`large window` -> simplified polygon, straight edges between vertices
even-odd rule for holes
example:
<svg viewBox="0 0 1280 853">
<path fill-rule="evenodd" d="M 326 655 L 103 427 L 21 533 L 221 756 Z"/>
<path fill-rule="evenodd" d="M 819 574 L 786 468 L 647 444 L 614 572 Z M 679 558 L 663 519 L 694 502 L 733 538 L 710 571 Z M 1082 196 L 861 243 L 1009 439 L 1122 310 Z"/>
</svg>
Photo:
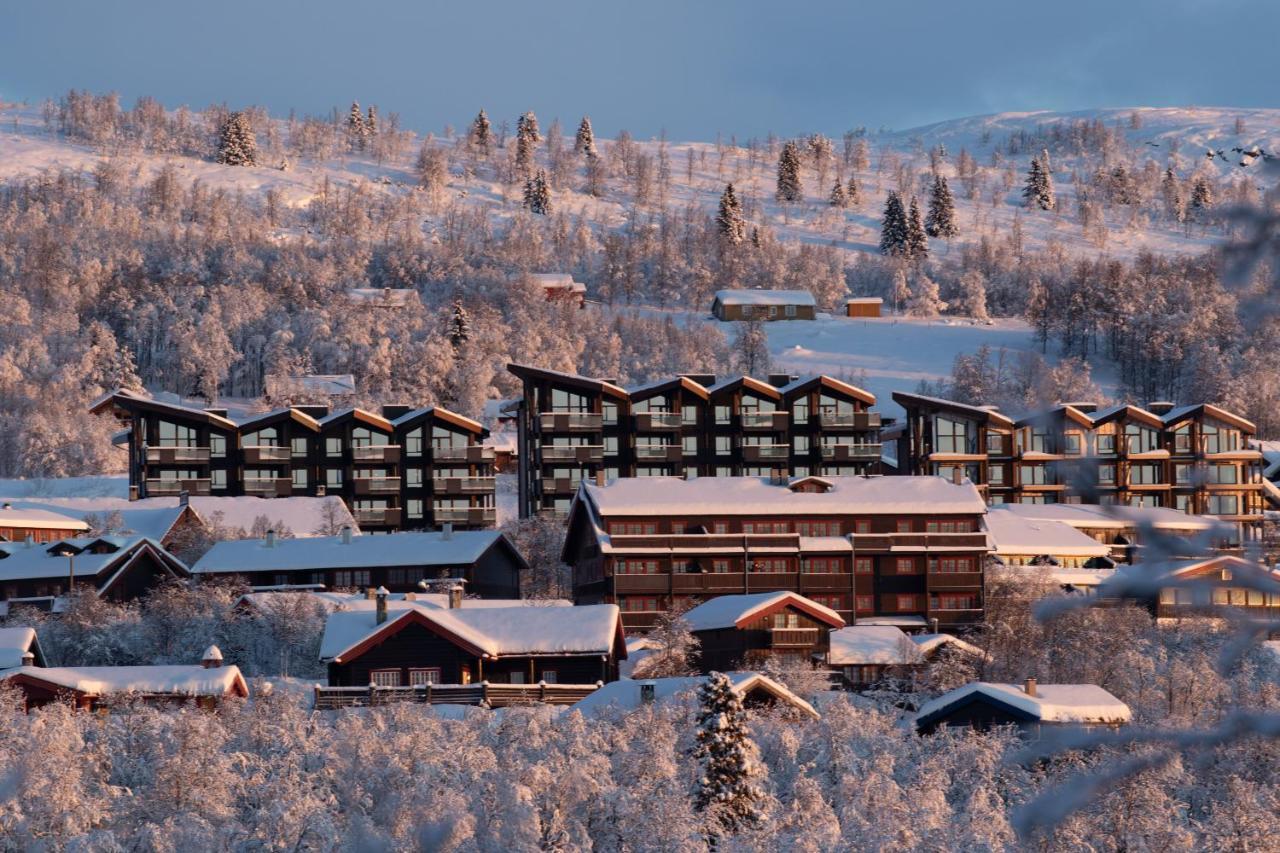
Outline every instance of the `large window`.
<svg viewBox="0 0 1280 853">
<path fill-rule="evenodd" d="M 1209 454 L 1231 452 L 1240 449 L 1240 433 L 1236 430 L 1221 428 L 1214 424 L 1205 422 L 1201 428 L 1204 445 L 1204 452 Z"/>
<path fill-rule="evenodd" d="M 224 458 L 226 454 L 227 440 L 225 436 L 215 433 L 211 433 L 210 438 L 210 456 L 213 458 Z"/>
<path fill-rule="evenodd" d="M 1158 435 L 1155 429 L 1142 425 L 1130 423 L 1125 426 L 1125 436 L 1128 453 L 1133 454 L 1150 452 L 1158 449 Z"/>
<path fill-rule="evenodd" d="M 279 435 L 278 430 L 274 427 L 267 427 L 260 430 L 248 433 L 243 436 L 242 441 L 243 446 L 248 447 L 262 446 L 267 447 L 273 447 L 279 445 Z"/>
<path fill-rule="evenodd" d="M 1217 484 L 1234 484 L 1239 482 L 1239 467 L 1229 464 L 1217 464 L 1208 466 L 1207 471 L 1207 482 Z"/>
<path fill-rule="evenodd" d="M 1238 496 L 1232 495 L 1208 495 L 1206 510 L 1209 514 L 1218 515 L 1234 515 L 1239 514 L 1239 500 Z"/>
<path fill-rule="evenodd" d="M 389 442 L 389 437 L 383 434 L 364 427 L 354 427 L 351 433 L 351 443 L 355 447 L 386 446 Z"/>
<path fill-rule="evenodd" d="M 161 419 L 158 423 L 158 447 L 198 447 L 198 436 L 196 428 L 177 424 Z"/>
<path fill-rule="evenodd" d="M 1161 483 L 1161 466 L 1157 464 L 1135 464 L 1131 466 L 1130 475 L 1130 485 L 1149 485 Z"/>
<path fill-rule="evenodd" d="M 967 422 L 939 416 L 935 420 L 935 451 L 945 453 L 968 453 L 968 426 Z"/>
<path fill-rule="evenodd" d="M 291 456 L 294 458 L 305 458 L 308 454 L 308 440 L 304 437 L 291 438 Z"/>
<path fill-rule="evenodd" d="M 554 387 L 551 391 L 551 411 L 556 412 L 586 413 L 591 411 L 591 399 L 585 395 Z"/>
<path fill-rule="evenodd" d="M 1020 476 L 1020 481 L 1022 485 L 1044 485 L 1053 484 L 1053 478 L 1048 467 L 1044 465 L 1022 465 L 1019 472 Z"/>
<path fill-rule="evenodd" d="M 421 427 L 419 427 L 406 433 L 404 439 L 404 448 L 406 456 L 421 456 L 424 450 L 423 431 Z"/>
</svg>

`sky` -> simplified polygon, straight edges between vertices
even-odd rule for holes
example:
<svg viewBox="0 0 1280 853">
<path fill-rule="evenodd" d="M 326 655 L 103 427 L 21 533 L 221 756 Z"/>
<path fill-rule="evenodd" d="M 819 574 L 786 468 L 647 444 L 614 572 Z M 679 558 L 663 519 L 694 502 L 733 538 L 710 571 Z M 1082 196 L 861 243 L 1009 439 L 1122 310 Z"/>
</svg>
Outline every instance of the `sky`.
<svg viewBox="0 0 1280 853">
<path fill-rule="evenodd" d="M 1249 0 L 1071 0 L 1052 4 L 1009 0 L 918 0 L 914 2 L 711 0 L 580 0 L 437 2 L 430 0 L 220 0 L 216 3 L 144 0 L 41 0 L 6 3 L 0 22 L 0 100 L 42 100 L 75 88 L 118 92 L 126 106 L 143 94 L 170 106 L 263 105 L 276 114 L 320 114 L 357 100 L 400 115 L 402 126 L 421 132 L 464 126 L 482 106 L 496 123 L 534 109 L 544 126 L 556 117 L 570 130 L 587 113 L 598 133 L 695 139 L 823 132 L 834 136 L 854 127 L 903 129 L 946 119 L 993 112 L 1181 105 L 1280 107 L 1275 59 L 1280 3 Z"/>
</svg>

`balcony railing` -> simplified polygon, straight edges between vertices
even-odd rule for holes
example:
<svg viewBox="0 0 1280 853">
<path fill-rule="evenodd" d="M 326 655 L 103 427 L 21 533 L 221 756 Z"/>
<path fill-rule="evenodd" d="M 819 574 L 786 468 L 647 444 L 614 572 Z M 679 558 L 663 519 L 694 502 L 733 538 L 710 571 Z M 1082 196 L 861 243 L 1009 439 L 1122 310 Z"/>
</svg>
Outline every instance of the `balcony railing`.
<svg viewBox="0 0 1280 853">
<path fill-rule="evenodd" d="M 683 457 L 682 445 L 674 444 L 668 445 L 636 445 L 635 453 L 637 461 L 680 461 Z"/>
<path fill-rule="evenodd" d="M 603 462 L 604 445 L 542 445 L 541 450 L 542 459 L 547 462 L 567 461 L 580 463 Z"/>
<path fill-rule="evenodd" d="M 576 412 L 544 412 L 539 415 L 540 426 L 542 431 L 551 432 L 598 431 L 603 427 L 603 416 L 598 413 Z"/>
<path fill-rule="evenodd" d="M 956 573 L 930 572 L 928 576 L 928 588 L 932 591 L 936 590 L 966 588 L 976 588 L 980 589 L 983 585 L 983 574 L 979 572 Z"/>
<path fill-rule="evenodd" d="M 208 463 L 210 458 L 210 448 L 190 446 L 175 447 L 163 446 L 148 446 L 145 448 L 146 454 L 146 461 L 151 464 L 202 463 Z"/>
<path fill-rule="evenodd" d="M 291 462 L 291 447 L 267 445 L 251 445 L 242 448 L 246 464 L 281 463 Z"/>
<path fill-rule="evenodd" d="M 834 413 L 820 412 L 818 416 L 820 425 L 824 428 L 878 428 L 881 424 L 881 417 L 879 412 Z"/>
<path fill-rule="evenodd" d="M 207 479 L 169 479 L 155 478 L 146 480 L 147 494 L 151 496 L 170 495 L 177 495 L 184 491 L 191 495 L 208 495 L 210 491 L 211 480 Z"/>
<path fill-rule="evenodd" d="M 760 444 L 758 445 L 742 445 L 742 452 L 744 461 L 750 462 L 766 460 L 785 460 L 789 455 L 791 451 L 790 445 L 784 444 Z"/>
<path fill-rule="evenodd" d="M 822 444 L 821 453 L 823 459 L 840 460 L 874 460 L 880 458 L 882 445 L 878 443 L 868 444 Z"/>
<path fill-rule="evenodd" d="M 438 524 L 445 523 L 464 524 L 474 526 L 492 525 L 496 520 L 496 509 L 492 507 L 433 507 L 433 513 L 434 521 Z"/>
<path fill-rule="evenodd" d="M 290 496 L 292 491 L 292 480 L 288 478 L 246 478 L 243 485 L 245 494 L 266 497 L 283 497 Z"/>
<path fill-rule="evenodd" d="M 636 429 L 641 431 L 678 430 L 682 425 L 682 416 L 678 413 L 654 412 L 636 413 Z"/>
<path fill-rule="evenodd" d="M 438 462 L 460 462 L 475 463 L 492 462 L 495 458 L 495 451 L 493 447 L 486 447 L 478 445 L 462 446 L 435 447 L 431 450 L 433 461 Z"/>
<path fill-rule="evenodd" d="M 544 494 L 564 494 L 576 492 L 580 482 L 580 478 L 542 478 L 542 489 Z"/>
<path fill-rule="evenodd" d="M 772 648 L 784 648 L 813 647 L 819 640 L 819 629 L 815 627 L 811 628 L 804 628 L 796 627 L 794 628 L 769 628 L 770 644 Z"/>
<path fill-rule="evenodd" d="M 402 702 L 436 704 L 485 706 L 494 708 L 520 704 L 541 703 L 560 705 L 572 705 L 594 692 L 602 684 L 495 684 L 483 682 L 469 685 L 427 685 L 388 687 L 365 686 L 359 687 L 315 687 L 314 709 L 319 711 L 355 707 L 366 707 Z"/>
<path fill-rule="evenodd" d="M 353 460 L 359 462 L 373 462 L 396 463 L 400 460 L 401 445 L 358 445 L 351 448 Z"/>
<path fill-rule="evenodd" d="M 741 412 L 740 419 L 742 428 L 746 430 L 784 430 L 787 426 L 789 414 L 783 410 L 773 412 Z"/>
<path fill-rule="evenodd" d="M 433 491 L 439 494 L 473 494 L 490 493 L 495 490 L 495 477 L 489 476 L 476 476 L 472 477 L 437 477 L 432 479 Z"/>
<path fill-rule="evenodd" d="M 356 495 L 373 494 L 385 494 L 398 493 L 400 489 L 401 477 L 355 477 L 353 481 Z"/>
<path fill-rule="evenodd" d="M 358 524 L 376 526 L 398 526 L 401 521 L 401 508 L 358 508 L 351 511 Z"/>
</svg>

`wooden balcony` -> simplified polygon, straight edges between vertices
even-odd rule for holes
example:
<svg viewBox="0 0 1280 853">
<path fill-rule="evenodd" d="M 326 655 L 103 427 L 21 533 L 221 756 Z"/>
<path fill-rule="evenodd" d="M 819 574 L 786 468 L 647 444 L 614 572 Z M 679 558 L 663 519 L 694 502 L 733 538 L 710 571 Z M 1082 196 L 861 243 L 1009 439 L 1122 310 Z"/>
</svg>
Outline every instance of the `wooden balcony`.
<svg viewBox="0 0 1280 853">
<path fill-rule="evenodd" d="M 803 593 L 812 592 L 850 592 L 853 588 L 854 583 L 851 575 L 834 573 L 801 573 L 799 577 L 799 591 Z"/>
<path fill-rule="evenodd" d="M 781 431 L 787 429 L 789 418 L 788 411 L 776 411 L 774 412 L 743 412 L 740 416 L 740 422 L 742 430 L 755 431 Z"/>
<path fill-rule="evenodd" d="M 358 524 L 378 527 L 389 526 L 399 526 L 401 522 L 401 508 L 364 508 L 362 509 L 353 509 L 352 514 Z"/>
<path fill-rule="evenodd" d="M 647 612 L 623 611 L 621 615 L 624 630 L 628 632 L 635 631 L 646 631 L 654 627 L 660 615 L 658 612 Z"/>
<path fill-rule="evenodd" d="M 866 444 L 851 444 L 821 444 L 821 455 L 824 460 L 843 461 L 853 461 L 880 460 L 882 445 L 878 443 Z"/>
<path fill-rule="evenodd" d="M 352 459 L 356 462 L 378 462 L 392 464 L 398 463 L 401 455 L 401 445 L 363 445 L 351 447 Z"/>
<path fill-rule="evenodd" d="M 246 465 L 275 464 L 291 462 L 291 448 L 282 446 L 262 445 L 244 446 L 242 449 Z"/>
<path fill-rule="evenodd" d="M 853 534 L 853 549 L 855 553 L 889 551 L 891 547 L 912 547 L 942 550 L 951 549 L 976 550 L 986 550 L 988 546 L 986 533 L 980 532 L 968 533 L 893 533 Z"/>
<path fill-rule="evenodd" d="M 673 592 L 679 594 L 721 593 L 740 593 L 744 591 L 744 575 L 738 571 L 733 573 L 678 573 L 671 576 Z"/>
<path fill-rule="evenodd" d="M 246 478 L 243 483 L 243 489 L 246 495 L 270 498 L 291 496 L 292 492 L 292 480 L 288 478 Z"/>
<path fill-rule="evenodd" d="M 184 491 L 191 495 L 210 495 L 211 480 L 205 478 L 195 479 L 161 479 L 157 478 L 145 480 L 147 496 L 154 496 L 177 495 Z"/>
<path fill-rule="evenodd" d="M 494 493 L 496 480 L 494 476 L 472 476 L 470 477 L 460 477 L 432 478 L 432 484 L 433 492 L 437 494 L 462 495 Z"/>
<path fill-rule="evenodd" d="M 658 412 L 643 412 L 635 415 L 635 422 L 637 431 L 669 431 L 682 429 L 682 417 L 680 413 Z"/>
<path fill-rule="evenodd" d="M 983 585 L 983 573 L 979 572 L 953 573 L 932 572 L 927 575 L 928 590 L 933 591 L 952 589 L 981 589 Z"/>
<path fill-rule="evenodd" d="M 378 687 L 371 685 L 363 687 L 315 687 L 314 710 L 320 711 L 354 707 L 365 707 L 407 702 L 422 704 L 483 705 L 493 708 L 523 704 L 540 703 L 559 705 L 572 705 L 599 689 L 602 683 L 588 684 L 497 684 L 483 682 L 469 685 L 443 685 L 429 684 L 416 686 Z"/>
<path fill-rule="evenodd" d="M 819 637 L 819 629 L 815 627 L 805 628 L 769 628 L 770 648 L 810 648 L 817 644 Z"/>
<path fill-rule="evenodd" d="M 478 445 L 463 446 L 433 447 L 431 453 L 434 462 L 463 462 L 475 464 L 480 463 L 493 462 L 495 458 L 495 451 L 493 447 L 486 447 Z"/>
<path fill-rule="evenodd" d="M 741 449 L 744 462 L 761 462 L 784 461 L 788 459 L 791 449 L 789 444 L 762 444 L 758 445 L 743 445 Z"/>
<path fill-rule="evenodd" d="M 146 462 L 150 464 L 207 464 L 210 459 L 210 448 L 190 446 L 177 447 L 163 446 L 146 446 L 145 450 Z"/>
<path fill-rule="evenodd" d="M 818 412 L 819 425 L 825 429 L 837 429 L 844 428 L 865 429 L 878 428 L 881 424 L 881 415 L 877 412 L 858 412 L 841 414 L 822 412 Z"/>
<path fill-rule="evenodd" d="M 496 522 L 496 507 L 433 507 L 433 517 L 436 524 L 451 523 L 476 527 L 491 526 Z"/>
<path fill-rule="evenodd" d="M 541 478 L 542 490 L 544 494 L 571 494 L 577 491 L 580 482 L 580 478 Z"/>
<path fill-rule="evenodd" d="M 747 574 L 747 586 L 749 592 L 795 590 L 799 589 L 799 572 L 762 572 L 752 571 Z"/>
<path fill-rule="evenodd" d="M 549 462 L 599 463 L 603 461 L 603 445 L 543 445 L 540 449 L 542 461 Z"/>
<path fill-rule="evenodd" d="M 664 572 L 659 574 L 615 574 L 613 579 L 615 592 L 619 594 L 651 594 L 655 593 L 666 594 L 671 590 L 673 575 Z"/>
<path fill-rule="evenodd" d="M 352 479 L 355 495 L 362 495 L 395 494 L 400 491 L 401 477 L 357 477 Z"/>
<path fill-rule="evenodd" d="M 597 432 L 601 430 L 603 425 L 602 415 L 598 413 L 576 412 L 545 412 L 539 414 L 539 422 L 542 432 Z"/>
<path fill-rule="evenodd" d="M 672 462 L 683 461 L 683 450 L 681 445 L 676 444 L 668 445 L 637 445 L 634 450 L 637 461 L 645 462 L 649 461 Z"/>
</svg>

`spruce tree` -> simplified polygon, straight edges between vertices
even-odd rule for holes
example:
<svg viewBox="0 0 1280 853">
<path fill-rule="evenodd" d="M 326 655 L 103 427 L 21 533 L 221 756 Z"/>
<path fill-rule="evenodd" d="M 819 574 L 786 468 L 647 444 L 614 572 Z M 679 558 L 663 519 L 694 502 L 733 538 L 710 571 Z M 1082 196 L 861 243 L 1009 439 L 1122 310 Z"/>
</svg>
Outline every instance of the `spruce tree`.
<svg viewBox="0 0 1280 853">
<path fill-rule="evenodd" d="M 900 197 L 896 191 L 889 191 L 883 215 L 882 232 L 879 246 L 881 253 L 891 257 L 907 257 L 909 252 L 908 241 L 908 226 L 906 214 Z"/>
<path fill-rule="evenodd" d="M 370 105 L 367 109 L 365 132 L 367 137 L 376 137 L 378 130 L 377 109 L 375 105 Z"/>
<path fill-rule="evenodd" d="M 951 239 L 958 235 L 958 229 L 955 222 L 954 201 L 946 178 L 938 174 L 934 180 L 930 198 L 929 209 L 925 224 L 925 230 L 928 235 L 936 238 Z"/>
<path fill-rule="evenodd" d="M 472 123 L 468 142 L 481 156 L 487 157 L 490 151 L 491 133 L 490 122 L 485 111 L 481 109 Z"/>
<path fill-rule="evenodd" d="M 540 215 L 548 215 L 551 211 L 551 199 L 549 187 L 545 173 L 540 169 L 535 175 L 526 180 L 524 192 L 524 206 L 532 213 Z"/>
<path fill-rule="evenodd" d="M 452 308 L 452 314 L 448 329 L 448 337 L 453 348 L 458 349 L 470 339 L 470 324 L 469 317 L 460 299 L 454 301 Z"/>
<path fill-rule="evenodd" d="M 346 125 L 347 134 L 350 143 L 354 148 L 363 149 L 367 135 L 367 128 L 364 115 L 358 102 L 352 102 Z"/>
<path fill-rule="evenodd" d="M 843 183 L 837 179 L 834 185 L 829 198 L 829 202 L 831 206 L 839 209 L 843 209 L 847 207 L 847 195 Z"/>
<path fill-rule="evenodd" d="M 734 833 L 741 829 L 759 824 L 763 820 L 762 808 L 764 795 L 757 781 L 763 772 L 758 751 L 746 725 L 746 713 L 740 696 L 735 692 L 729 679 L 723 673 L 713 672 L 698 690 L 699 707 L 694 758 L 699 762 L 701 771 L 697 779 L 694 804 L 698 811 L 707 813 L 716 826 L 711 833 L 713 837 L 721 832 Z"/>
<path fill-rule="evenodd" d="M 783 147 L 778 163 L 776 197 L 779 202 L 790 203 L 801 201 L 803 197 L 803 193 L 800 176 L 801 162 L 796 144 L 792 141 L 788 141 Z"/>
<path fill-rule="evenodd" d="M 1184 199 L 1181 185 L 1171 165 L 1166 170 L 1162 179 L 1161 188 L 1167 214 L 1176 222 L 1183 222 L 1186 216 L 1186 204 Z"/>
<path fill-rule="evenodd" d="M 1053 209 L 1055 204 L 1052 179 L 1047 167 L 1047 151 L 1044 164 L 1039 157 L 1033 157 L 1024 189 L 1023 194 L 1027 207 L 1036 208 L 1047 211 Z"/>
<path fill-rule="evenodd" d="M 1119 205 L 1133 205 L 1138 203 L 1138 191 L 1134 180 L 1125 165 L 1121 163 L 1114 168 L 1108 177 L 1107 182 L 1108 195 L 1113 203 Z"/>
<path fill-rule="evenodd" d="M 592 126 L 588 115 L 584 116 L 581 121 L 576 134 L 574 147 L 575 153 L 594 158 L 597 154 Z"/>
<path fill-rule="evenodd" d="M 232 112 L 222 125 L 216 159 L 219 164 L 238 166 L 257 166 L 257 153 L 255 136 L 247 116 L 242 112 Z"/>
<path fill-rule="evenodd" d="M 846 201 L 847 207 L 856 209 L 860 203 L 860 189 L 856 178 L 851 176 L 848 182 L 846 190 Z"/>
<path fill-rule="evenodd" d="M 534 153 L 537 143 L 541 138 L 536 117 L 531 110 L 518 118 L 517 122 L 516 141 L 516 169 L 519 174 L 527 177 L 532 171 L 534 160 Z"/>
<path fill-rule="evenodd" d="M 1212 189 L 1207 179 L 1202 175 L 1197 175 L 1193 181 L 1190 199 L 1190 208 L 1199 217 L 1214 206 Z"/>
<path fill-rule="evenodd" d="M 913 260 L 920 261 L 924 260 L 928 254 L 928 239 L 922 221 L 917 199 L 913 196 L 910 202 L 907 227 L 907 257 Z"/>
<path fill-rule="evenodd" d="M 744 241 L 746 233 L 746 226 L 740 203 L 736 197 L 733 185 L 729 183 L 726 187 L 720 199 L 719 210 L 716 221 L 721 238 L 730 245 L 737 245 Z"/>
</svg>

